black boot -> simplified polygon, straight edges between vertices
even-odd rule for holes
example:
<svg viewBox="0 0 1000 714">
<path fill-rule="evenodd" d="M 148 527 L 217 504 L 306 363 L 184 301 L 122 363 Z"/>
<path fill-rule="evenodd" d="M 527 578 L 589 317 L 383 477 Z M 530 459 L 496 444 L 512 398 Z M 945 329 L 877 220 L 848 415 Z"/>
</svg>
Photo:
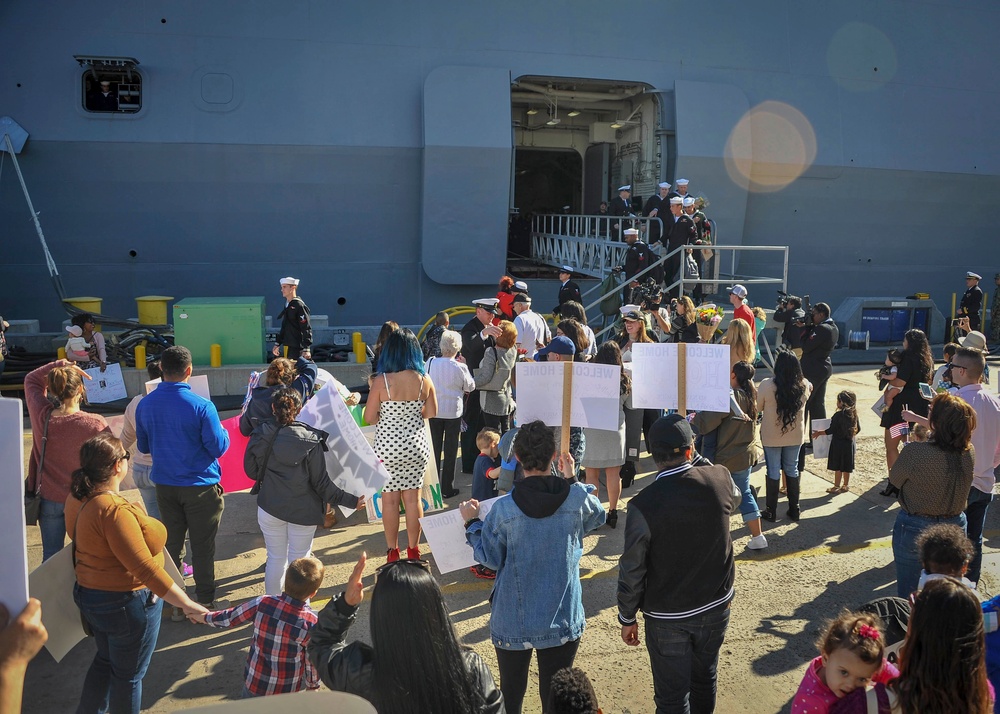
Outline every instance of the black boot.
<svg viewBox="0 0 1000 714">
<path fill-rule="evenodd" d="M 773 522 L 777 521 L 776 512 L 779 494 L 780 480 L 767 478 L 765 476 L 766 498 L 766 507 L 761 513 L 761 518 L 766 521 Z"/>
<path fill-rule="evenodd" d="M 787 492 L 789 507 L 787 514 L 792 521 L 798 521 L 800 514 L 799 504 L 800 490 L 800 485 L 801 477 L 787 477 Z"/>
</svg>

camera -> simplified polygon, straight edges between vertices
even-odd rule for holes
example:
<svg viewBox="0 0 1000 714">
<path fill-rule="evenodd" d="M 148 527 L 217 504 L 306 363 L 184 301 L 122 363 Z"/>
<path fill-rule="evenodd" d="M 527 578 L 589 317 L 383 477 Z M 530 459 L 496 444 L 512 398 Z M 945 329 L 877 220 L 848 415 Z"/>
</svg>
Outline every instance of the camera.
<svg viewBox="0 0 1000 714">
<path fill-rule="evenodd" d="M 645 310 L 654 310 L 658 307 L 661 296 L 660 285 L 652 278 L 648 278 L 632 291 L 632 301 L 639 305 Z"/>
</svg>

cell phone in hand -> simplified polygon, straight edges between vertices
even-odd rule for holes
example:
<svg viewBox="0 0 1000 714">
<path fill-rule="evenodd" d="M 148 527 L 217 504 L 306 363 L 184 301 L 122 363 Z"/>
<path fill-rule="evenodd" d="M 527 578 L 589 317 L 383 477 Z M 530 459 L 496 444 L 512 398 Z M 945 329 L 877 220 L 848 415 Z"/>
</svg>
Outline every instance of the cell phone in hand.
<svg viewBox="0 0 1000 714">
<path fill-rule="evenodd" d="M 925 383 L 920 383 L 919 386 L 920 395 L 925 399 L 929 401 L 933 399 L 936 394 L 933 388 L 929 384 Z"/>
</svg>

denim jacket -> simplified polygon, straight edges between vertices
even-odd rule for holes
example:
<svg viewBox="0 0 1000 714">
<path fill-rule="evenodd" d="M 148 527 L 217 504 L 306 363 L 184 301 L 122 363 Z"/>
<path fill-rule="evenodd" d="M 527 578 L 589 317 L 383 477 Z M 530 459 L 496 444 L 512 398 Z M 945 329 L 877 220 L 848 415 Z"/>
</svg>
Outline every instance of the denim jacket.
<svg viewBox="0 0 1000 714">
<path fill-rule="evenodd" d="M 600 502 L 593 494 L 594 487 L 573 482 L 565 501 L 550 515 L 535 519 L 524 514 L 510 494 L 499 498 L 482 522 L 472 522 L 467 530 L 467 542 L 472 546 L 476 560 L 497 573 L 491 598 L 490 632 L 494 646 L 504 650 L 541 649 L 556 647 L 581 636 L 586 625 L 579 571 L 584 535 L 606 523 L 606 513 Z"/>
</svg>

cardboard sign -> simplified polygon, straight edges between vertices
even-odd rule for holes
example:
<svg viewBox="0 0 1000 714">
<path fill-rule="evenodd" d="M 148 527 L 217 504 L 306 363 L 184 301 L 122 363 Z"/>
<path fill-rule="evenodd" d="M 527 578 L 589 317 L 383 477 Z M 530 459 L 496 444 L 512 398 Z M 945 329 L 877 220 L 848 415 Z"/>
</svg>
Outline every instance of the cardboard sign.
<svg viewBox="0 0 1000 714">
<path fill-rule="evenodd" d="M 564 370 L 569 367 L 572 375 L 569 417 L 569 425 L 614 431 L 618 430 L 618 418 L 621 372 L 621 367 L 591 363 L 561 362 L 543 362 L 537 363 L 521 362 L 516 365 L 518 423 L 522 424 L 539 419 L 549 426 L 558 427 L 563 425 L 563 412 Z"/>
<path fill-rule="evenodd" d="M 685 348 L 684 381 L 684 399 L 686 410 L 722 412 L 730 412 L 730 381 L 729 346 L 709 344 L 642 343 L 632 345 L 633 403 L 634 408 L 667 409 L 678 409 L 682 398 L 679 376 L 681 369 L 679 349 Z"/>
<path fill-rule="evenodd" d="M 87 401 L 95 405 L 129 398 L 120 365 L 116 363 L 108 364 L 104 372 L 96 367 L 84 371 L 91 376 L 91 380 L 83 379 Z"/>
<path fill-rule="evenodd" d="M 42 621 L 48 633 L 48 639 L 45 646 L 56 662 L 60 662 L 65 655 L 79 642 L 86 637 L 82 627 L 80 612 L 73 598 L 73 591 L 76 580 L 73 563 L 72 544 L 66 546 L 30 573 L 29 580 L 29 595 L 41 601 Z"/>
<path fill-rule="evenodd" d="M 12 620 L 28 605 L 28 572 L 26 528 L 23 503 L 24 485 L 24 445 L 22 405 L 21 399 L 0 398 L 0 523 L 4 524 L 7 535 L 0 539 L 0 563 L 4 563 L 4 574 L 0 581 L 0 601 L 8 610 Z"/>
<path fill-rule="evenodd" d="M 466 541 L 464 520 L 457 507 L 431 516 L 424 516 L 420 521 L 435 563 L 440 573 L 443 574 L 471 567 L 477 563 L 473 555 L 473 549 Z M 493 498 L 480 503 L 479 518 L 484 519 L 498 498 Z"/>
</svg>

